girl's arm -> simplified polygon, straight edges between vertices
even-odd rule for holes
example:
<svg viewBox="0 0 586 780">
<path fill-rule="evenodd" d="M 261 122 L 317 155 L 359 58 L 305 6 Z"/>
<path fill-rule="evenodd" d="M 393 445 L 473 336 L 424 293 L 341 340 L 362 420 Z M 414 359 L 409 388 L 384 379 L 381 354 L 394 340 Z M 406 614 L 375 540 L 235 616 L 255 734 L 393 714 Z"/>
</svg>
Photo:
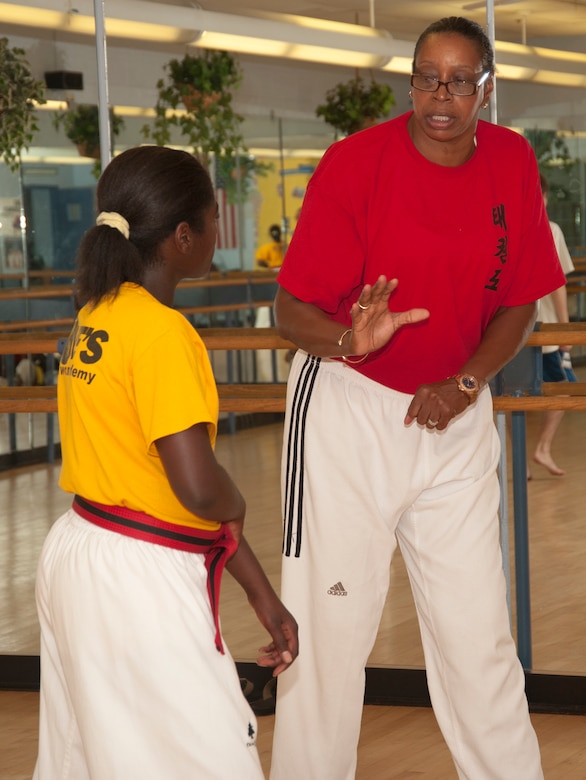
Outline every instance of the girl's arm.
<svg viewBox="0 0 586 780">
<path fill-rule="evenodd" d="M 206 424 L 198 424 L 184 431 L 158 439 L 156 445 L 171 486 L 177 497 L 186 508 L 202 519 L 226 523 L 239 543 L 239 548 L 226 567 L 243 588 L 260 621 L 272 636 L 272 643 L 260 649 L 263 654 L 257 659 L 260 666 L 273 667 L 275 676 L 289 666 L 298 655 L 297 623 L 278 598 L 258 560 L 242 535 L 245 510 L 245 500 L 233 480 L 217 460 L 211 445 Z"/>
<path fill-rule="evenodd" d="M 278 675 L 290 665 L 298 655 L 298 629 L 296 621 L 279 599 L 260 564 L 244 537 L 242 537 L 238 550 L 227 564 L 226 568 L 246 592 L 249 602 L 255 611 L 259 620 L 274 640 L 268 645 L 260 648 L 262 655 L 256 660 L 259 665 L 273 668 L 273 676 Z"/>
</svg>

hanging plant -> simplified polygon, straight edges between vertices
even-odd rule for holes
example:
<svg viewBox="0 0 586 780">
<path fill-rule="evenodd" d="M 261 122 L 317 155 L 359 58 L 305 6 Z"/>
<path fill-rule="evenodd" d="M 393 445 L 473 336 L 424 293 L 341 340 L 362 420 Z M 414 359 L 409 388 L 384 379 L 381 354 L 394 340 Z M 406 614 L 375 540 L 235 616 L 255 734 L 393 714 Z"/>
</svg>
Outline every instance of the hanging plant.
<svg viewBox="0 0 586 780">
<path fill-rule="evenodd" d="M 534 150 L 540 170 L 555 167 L 563 168 L 568 173 L 577 161 L 571 156 L 569 148 L 563 135 L 554 130 L 541 129 L 535 128 L 527 128 L 522 132 Z"/>
<path fill-rule="evenodd" d="M 43 82 L 35 79 L 32 75 L 28 61 L 24 58 L 25 50 L 15 47 L 10 49 L 8 38 L 0 38 L 0 158 L 7 164 L 11 171 L 16 171 L 20 167 L 22 149 L 28 149 L 38 128 L 35 110 L 35 102 L 39 104 L 45 103 Z"/>
<path fill-rule="evenodd" d="M 99 176 L 101 167 L 100 162 L 100 141 L 99 110 L 97 105 L 91 104 L 71 104 L 68 110 L 54 113 L 53 126 L 58 129 L 62 126 L 67 137 L 76 145 L 81 156 L 92 158 L 97 161 L 94 165 L 94 175 Z M 114 145 L 114 140 L 125 126 L 123 118 L 115 114 L 112 108 L 109 108 L 109 115 L 112 140 L 112 152 Z"/>
<path fill-rule="evenodd" d="M 233 204 L 245 202 L 254 184 L 255 176 L 266 176 L 273 168 L 272 163 L 265 163 L 258 161 L 253 155 L 246 154 L 230 157 L 219 157 L 216 162 L 216 186 L 225 190 L 228 202 Z"/>
<path fill-rule="evenodd" d="M 358 76 L 347 82 L 338 84 L 327 92 L 325 103 L 318 106 L 316 110 L 316 115 L 323 118 L 329 125 L 344 135 L 349 135 L 373 125 L 388 116 L 390 109 L 395 103 L 394 95 L 391 87 L 377 82 L 373 79 L 367 82 Z"/>
<path fill-rule="evenodd" d="M 171 141 L 172 128 L 177 128 L 204 166 L 209 169 L 211 158 L 234 160 L 238 153 L 245 154 L 241 129 L 243 117 L 234 111 L 232 104 L 233 93 L 239 86 L 242 79 L 241 68 L 230 53 L 224 51 L 206 50 L 196 56 L 187 54 L 181 60 L 173 59 L 164 66 L 167 75 L 157 82 L 158 98 L 155 108 L 156 116 L 153 124 L 142 127 L 142 134 L 147 139 L 153 139 L 158 145 L 168 145 Z"/>
</svg>

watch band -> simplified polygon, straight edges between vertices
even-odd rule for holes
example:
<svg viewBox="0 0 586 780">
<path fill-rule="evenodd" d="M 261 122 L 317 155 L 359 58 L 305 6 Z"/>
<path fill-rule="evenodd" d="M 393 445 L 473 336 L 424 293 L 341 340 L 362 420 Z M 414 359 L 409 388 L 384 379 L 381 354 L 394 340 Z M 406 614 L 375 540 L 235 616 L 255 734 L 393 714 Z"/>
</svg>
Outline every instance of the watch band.
<svg viewBox="0 0 586 780">
<path fill-rule="evenodd" d="M 469 404 L 473 403 L 477 398 L 481 388 L 479 380 L 471 374 L 461 373 L 453 376 L 454 381 L 455 380 L 459 390 L 467 396 Z"/>
</svg>

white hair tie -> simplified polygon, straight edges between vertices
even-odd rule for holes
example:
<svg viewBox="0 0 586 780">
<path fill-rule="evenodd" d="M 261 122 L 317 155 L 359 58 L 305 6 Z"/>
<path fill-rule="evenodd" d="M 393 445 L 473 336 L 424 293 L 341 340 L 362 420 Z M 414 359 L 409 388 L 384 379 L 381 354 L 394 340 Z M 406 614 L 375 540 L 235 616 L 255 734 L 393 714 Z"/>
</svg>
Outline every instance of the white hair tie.
<svg viewBox="0 0 586 780">
<path fill-rule="evenodd" d="M 127 240 L 129 237 L 129 223 L 123 216 L 116 212 L 100 212 L 96 220 L 96 225 L 106 225 L 118 230 Z"/>
</svg>

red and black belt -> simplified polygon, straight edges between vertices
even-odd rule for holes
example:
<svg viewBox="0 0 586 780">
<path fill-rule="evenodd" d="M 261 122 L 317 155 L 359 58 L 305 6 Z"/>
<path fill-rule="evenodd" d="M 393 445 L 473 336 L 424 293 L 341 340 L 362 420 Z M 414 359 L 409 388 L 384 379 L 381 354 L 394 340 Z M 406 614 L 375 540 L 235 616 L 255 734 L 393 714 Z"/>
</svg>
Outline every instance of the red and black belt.
<svg viewBox="0 0 586 780">
<path fill-rule="evenodd" d="M 183 551 L 203 554 L 208 575 L 207 580 L 207 588 L 216 630 L 215 643 L 218 650 L 224 654 L 219 624 L 219 604 L 221 577 L 227 561 L 237 548 L 237 544 L 229 529 L 223 525 L 216 532 L 185 526 L 178 526 L 151 516 L 145 513 L 118 506 L 110 506 L 91 501 L 76 495 L 73 500 L 73 509 L 83 518 L 103 528 L 129 537 Z"/>
</svg>

